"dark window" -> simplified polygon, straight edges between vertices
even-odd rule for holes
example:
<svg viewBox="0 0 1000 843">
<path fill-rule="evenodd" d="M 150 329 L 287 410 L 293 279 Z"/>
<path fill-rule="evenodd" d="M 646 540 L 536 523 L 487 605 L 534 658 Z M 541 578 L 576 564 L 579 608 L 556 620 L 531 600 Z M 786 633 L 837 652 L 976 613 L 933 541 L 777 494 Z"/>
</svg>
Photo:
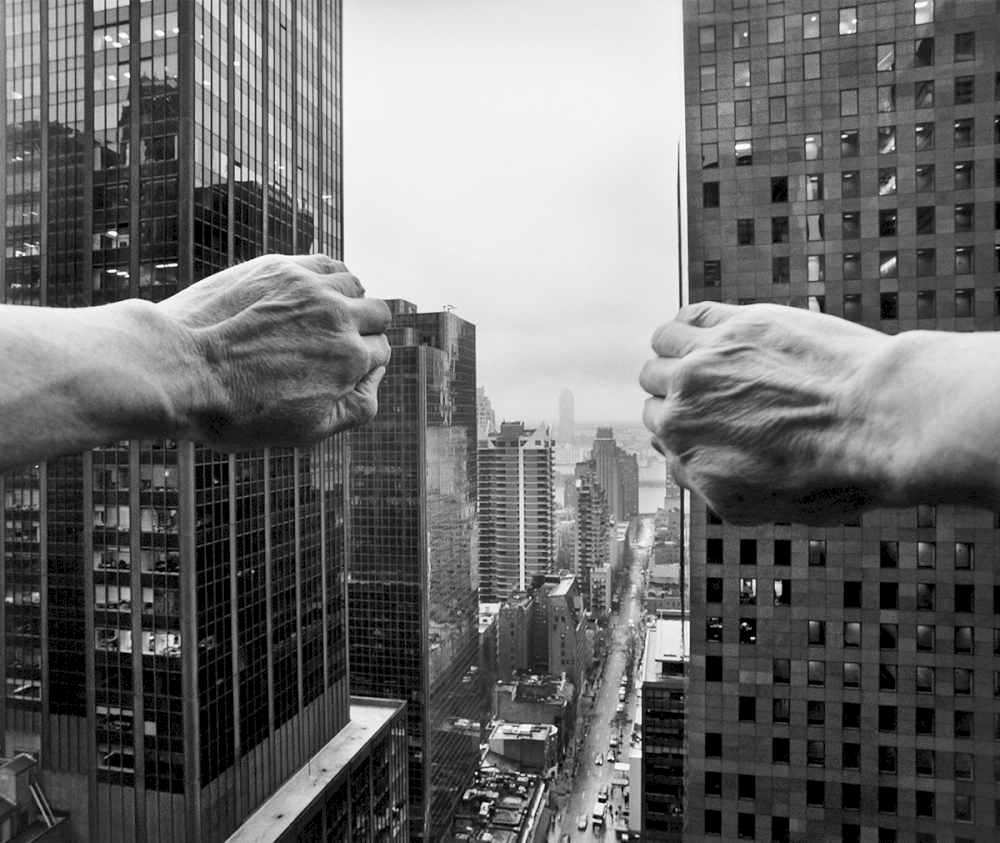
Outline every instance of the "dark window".
<svg viewBox="0 0 1000 843">
<path fill-rule="evenodd" d="M 889 610 L 898 608 L 898 583 L 892 583 L 882 582 L 880 585 L 880 609 Z"/>
<path fill-rule="evenodd" d="M 919 735 L 926 735 L 933 736 L 935 733 L 935 711 L 933 708 L 919 707 L 915 709 L 915 733 Z"/>
<path fill-rule="evenodd" d="M 773 659 L 773 684 L 789 685 L 790 681 L 790 661 L 787 659 Z"/>
<path fill-rule="evenodd" d="M 843 602 L 844 608 L 861 608 L 862 604 L 862 582 L 849 580 L 844 582 L 843 587 L 844 600 Z"/>
<path fill-rule="evenodd" d="M 845 294 L 843 298 L 843 317 L 847 320 L 858 322 L 862 321 L 862 306 L 860 294 Z"/>
<path fill-rule="evenodd" d="M 821 740 L 807 740 L 807 765 L 816 766 L 823 766 L 825 763 L 825 742 Z"/>
<path fill-rule="evenodd" d="M 933 749 L 915 749 L 915 767 L 916 775 L 932 777 L 935 775 L 935 753 Z"/>
<path fill-rule="evenodd" d="M 955 584 L 955 612 L 972 613 L 975 611 L 975 587 L 971 584 Z"/>
<path fill-rule="evenodd" d="M 879 759 L 879 772 L 894 774 L 897 772 L 897 751 L 896 747 L 888 746 L 880 746 L 878 755 Z"/>
<path fill-rule="evenodd" d="M 721 282 L 721 262 L 717 260 L 706 260 L 704 263 L 704 282 L 706 286 L 719 286 Z"/>
<path fill-rule="evenodd" d="M 896 236 L 897 232 L 897 223 L 898 217 L 896 209 L 884 209 L 879 211 L 879 236 L 885 237 L 888 236 Z"/>
<path fill-rule="evenodd" d="M 843 728 L 859 729 L 861 720 L 861 708 L 860 703 L 843 703 L 842 708 L 842 722 Z"/>
<path fill-rule="evenodd" d="M 786 284 L 790 283 L 790 264 L 789 257 L 785 256 L 781 256 L 772 258 L 772 282 L 778 284 Z"/>
<path fill-rule="evenodd" d="M 771 199 L 773 203 L 788 202 L 788 183 L 787 176 L 771 177 Z"/>
<path fill-rule="evenodd" d="M 751 775 L 741 774 L 738 777 L 738 798 L 755 799 L 755 776 Z"/>
<path fill-rule="evenodd" d="M 785 216 L 780 217 L 771 217 L 772 239 L 772 243 L 785 243 L 789 242 L 789 219 Z"/>
<path fill-rule="evenodd" d="M 898 568 L 899 548 L 898 542 L 884 541 L 880 541 L 880 567 L 885 568 Z"/>
<path fill-rule="evenodd" d="M 772 763 L 789 763 L 789 739 L 785 738 L 772 738 Z"/>
<path fill-rule="evenodd" d="M 936 250 L 933 248 L 923 248 L 916 251 L 916 268 L 917 276 L 922 277 L 932 277 L 936 275 Z M 935 297 L 931 294 L 929 302 L 931 306 L 930 311 L 930 315 L 934 314 L 933 305 Z M 919 293 L 918 296 L 918 316 L 921 316 L 919 305 Z M 932 293 L 935 291 L 927 291 Z"/>
<path fill-rule="evenodd" d="M 721 603 L 723 596 L 723 578 L 710 577 L 706 579 L 706 603 Z"/>
<path fill-rule="evenodd" d="M 878 710 L 878 728 L 880 732 L 887 733 L 895 733 L 897 729 L 897 709 L 895 706 L 879 705 Z"/>
<path fill-rule="evenodd" d="M 754 245 L 755 240 L 754 221 L 751 217 L 748 219 L 741 219 L 737 220 L 737 245 Z"/>
<path fill-rule="evenodd" d="M 916 39 L 914 47 L 914 67 L 924 67 L 933 66 L 935 58 L 934 39 L 933 37 L 922 38 Z"/>
<path fill-rule="evenodd" d="M 808 644 L 812 646 L 825 646 L 826 642 L 826 624 L 822 621 L 808 621 Z"/>
<path fill-rule="evenodd" d="M 806 800 L 808 805 L 823 806 L 825 794 L 825 784 L 823 781 L 807 780 L 807 785 Z"/>
<path fill-rule="evenodd" d="M 707 682 L 721 682 L 723 675 L 723 661 L 721 656 L 706 656 L 705 669 Z"/>
<path fill-rule="evenodd" d="M 925 791 L 919 790 L 915 792 L 916 802 L 916 816 L 922 818 L 933 818 L 935 814 L 935 797 L 933 791 Z"/>
<path fill-rule="evenodd" d="M 785 123 L 787 118 L 786 96 L 775 96 L 769 98 L 769 121 L 776 124 Z"/>
<path fill-rule="evenodd" d="M 918 206 L 916 213 L 916 234 L 935 234 L 936 210 L 935 206 Z"/>
<path fill-rule="evenodd" d="M 846 171 L 841 173 L 841 197 L 845 199 L 852 198 L 859 198 L 860 194 L 860 178 L 859 171 Z"/>
<path fill-rule="evenodd" d="M 721 617 L 706 617 L 706 640 L 721 643 L 723 640 L 723 622 Z"/>
<path fill-rule="evenodd" d="M 740 539 L 740 565 L 757 565 L 757 541 L 754 539 Z"/>
<path fill-rule="evenodd" d="M 756 722 L 756 698 L 751 696 L 739 696 L 739 717 L 740 721 L 749 722 Z"/>
<path fill-rule="evenodd" d="M 857 157 L 859 153 L 859 134 L 857 130 L 846 130 L 841 132 L 840 136 L 841 146 L 841 157 L 846 158 Z"/>
<path fill-rule="evenodd" d="M 955 62 L 972 61 L 975 59 L 975 32 L 966 32 L 962 33 L 956 33 L 954 37 L 954 58 Z"/>
<path fill-rule="evenodd" d="M 846 212 L 842 214 L 842 237 L 845 239 L 856 239 L 860 237 L 860 216 L 859 212 Z"/>
<path fill-rule="evenodd" d="M 955 710 L 954 715 L 954 738 L 972 738 L 974 734 L 974 713 L 970 711 Z"/>
<path fill-rule="evenodd" d="M 790 716 L 790 700 L 786 698 L 774 698 L 772 701 L 772 720 L 776 723 L 788 723 Z"/>
<path fill-rule="evenodd" d="M 915 125 L 915 149 L 918 151 L 926 151 L 934 149 L 935 140 L 934 123 L 930 122 L 920 123 Z"/>
<path fill-rule="evenodd" d="M 955 544 L 955 568 L 958 570 L 971 570 L 974 566 L 974 544 L 970 543 L 959 542 Z"/>
<path fill-rule="evenodd" d="M 898 319 L 898 294 L 894 292 L 880 293 L 880 318 L 884 320 Z"/>
<path fill-rule="evenodd" d="M 880 626 L 880 649 L 885 650 L 896 650 L 898 646 L 898 627 L 896 624 L 882 623 Z"/>
<path fill-rule="evenodd" d="M 774 540 L 774 565 L 787 566 L 791 565 L 791 544 L 790 540 Z"/>
<path fill-rule="evenodd" d="M 789 843 L 790 827 L 790 822 L 788 817 L 772 817 L 772 821 L 771 825 L 772 829 L 772 843 Z"/>
<path fill-rule="evenodd" d="M 720 206 L 719 182 L 705 182 L 703 185 L 703 206 L 706 208 L 716 208 Z"/>
<path fill-rule="evenodd" d="M 916 675 L 916 689 L 917 693 L 922 693 L 933 694 L 935 691 L 935 685 L 936 677 L 934 668 L 926 666 L 917 666 L 915 671 Z"/>
<path fill-rule="evenodd" d="M 722 755 L 722 733 L 707 733 L 705 735 L 705 753 L 706 757 L 720 758 Z"/>
<path fill-rule="evenodd" d="M 705 833 L 713 835 L 720 835 L 722 830 L 722 816 L 720 811 L 707 809 L 704 813 Z"/>
<path fill-rule="evenodd" d="M 752 645 L 756 643 L 757 634 L 756 631 L 756 619 L 741 618 L 739 625 L 739 643 Z"/>
<path fill-rule="evenodd" d="M 706 771 L 705 776 L 705 795 L 722 795 L 722 777 L 721 772 L 713 771 Z"/>
<path fill-rule="evenodd" d="M 934 611 L 935 605 L 935 588 L 934 584 L 918 583 L 916 587 L 916 609 L 921 610 Z"/>
<path fill-rule="evenodd" d="M 964 203 L 955 206 L 955 212 L 954 225 L 956 233 L 971 232 L 974 228 L 974 207 L 972 204 Z"/>
<path fill-rule="evenodd" d="M 974 181 L 974 163 L 970 161 L 956 163 L 954 168 L 955 174 L 955 190 L 972 189 Z"/>
<path fill-rule="evenodd" d="M 706 564 L 723 564 L 723 553 L 724 547 L 722 539 L 714 538 L 706 539 Z"/>
<path fill-rule="evenodd" d="M 807 723 L 814 725 L 825 725 L 825 703 L 821 701 L 815 701 L 811 700 L 807 702 Z"/>
<path fill-rule="evenodd" d="M 973 118 L 963 118 L 954 120 L 954 147 L 961 148 L 972 146 L 974 137 L 974 122 Z"/>
<path fill-rule="evenodd" d="M 810 566 L 826 566 L 826 542 L 822 540 L 809 540 L 809 556 L 808 561 Z"/>
<path fill-rule="evenodd" d="M 879 690 L 884 691 L 895 691 L 897 686 L 897 665 L 881 664 L 879 671 Z"/>
<path fill-rule="evenodd" d="M 916 190 L 919 192 L 927 192 L 935 190 L 935 165 L 931 164 L 915 166 L 915 178 Z"/>
<path fill-rule="evenodd" d="M 893 787 L 880 786 L 878 789 L 878 809 L 880 813 L 889 814 L 895 814 L 897 810 L 897 789 Z"/>
<path fill-rule="evenodd" d="M 858 253 L 845 253 L 843 256 L 843 280 L 859 280 L 861 276 L 861 255 Z"/>
</svg>

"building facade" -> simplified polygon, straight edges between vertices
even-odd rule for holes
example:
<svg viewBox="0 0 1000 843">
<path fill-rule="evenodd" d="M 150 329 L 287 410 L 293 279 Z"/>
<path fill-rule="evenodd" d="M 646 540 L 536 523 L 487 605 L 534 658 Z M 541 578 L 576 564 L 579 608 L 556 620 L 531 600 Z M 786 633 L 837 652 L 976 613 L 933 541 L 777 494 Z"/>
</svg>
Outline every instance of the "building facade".
<svg viewBox="0 0 1000 843">
<path fill-rule="evenodd" d="M 783 524 L 744 529 L 722 523 L 696 499 L 691 509 L 691 667 L 687 701 L 688 757 L 686 839 L 834 840 L 888 843 L 957 843 L 994 838 L 998 818 L 995 780 L 1000 748 L 996 645 L 998 522 L 992 513 L 945 506 L 868 513 L 856 521 L 823 529 Z M 693 0 L 684 4 L 688 245 L 691 301 L 772 302 L 823 311 L 890 333 L 912 329 L 997 330 L 999 134 L 997 6 L 980 0 L 865 2 Z"/>
<path fill-rule="evenodd" d="M 576 433 L 575 410 L 575 399 L 572 391 L 565 389 L 560 393 L 559 404 L 559 417 L 558 438 L 560 443 L 571 445 L 575 442 Z"/>
<path fill-rule="evenodd" d="M 520 422 L 503 422 L 499 432 L 480 443 L 479 452 L 480 477 L 479 504 L 483 538 L 480 547 L 480 601 L 501 603 L 515 590 L 526 591 L 534 575 L 548 572 L 552 565 L 555 541 L 553 440 L 545 426 L 530 431 Z"/>
<path fill-rule="evenodd" d="M 584 598 L 588 609 L 596 612 L 608 610 L 609 604 L 601 583 L 596 585 L 596 595 L 592 576 L 594 571 L 608 565 L 610 560 L 610 514 L 604 489 L 598 481 L 595 461 L 577 464 L 575 471 L 575 492 L 577 521 L 575 562 L 580 591 Z"/>
<path fill-rule="evenodd" d="M 449 312 L 419 313 L 411 302 L 389 301 L 394 321 L 388 332 L 393 354 L 380 388 L 380 411 L 374 422 L 348 433 L 350 482 L 348 598 L 349 604 L 351 688 L 358 695 L 408 700 L 411 839 L 437 840 L 446 832 L 463 788 L 477 767 L 480 722 L 488 709 L 478 674 L 479 643 L 476 550 L 477 425 L 475 327 Z"/>
<path fill-rule="evenodd" d="M 10 473 L 1 479 L 4 621 L 2 642 L 4 754 L 31 753 L 37 760 L 37 782 L 71 839 L 97 841 L 223 841 L 350 725 L 346 637 L 344 443 L 335 438 L 308 450 L 277 449 L 226 455 L 180 441 L 124 441 Z M 2 302 L 21 305 L 88 306 L 135 298 L 158 301 L 221 268 L 264 253 L 342 252 L 340 4 L 174 2 L 169 0 L 138 3 L 50 1 L 4 3 L 6 116 L 0 137 L 6 247 L 0 270 Z M 400 839 L 406 813 L 378 826 L 389 839 Z"/>
<path fill-rule="evenodd" d="M 595 464 L 598 481 L 605 492 L 610 513 L 615 521 L 627 520 L 637 515 L 639 511 L 638 496 L 638 464 L 636 455 L 627 453 L 618 444 L 611 427 L 599 427 L 596 432 L 590 459 Z"/>
</svg>

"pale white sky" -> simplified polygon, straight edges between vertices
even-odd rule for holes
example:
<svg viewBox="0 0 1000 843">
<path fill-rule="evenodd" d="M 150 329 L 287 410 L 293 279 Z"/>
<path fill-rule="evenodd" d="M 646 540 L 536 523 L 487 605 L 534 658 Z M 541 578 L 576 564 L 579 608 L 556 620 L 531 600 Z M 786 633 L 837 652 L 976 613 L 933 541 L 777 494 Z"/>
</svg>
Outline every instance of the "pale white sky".
<svg viewBox="0 0 1000 843">
<path fill-rule="evenodd" d="M 426 312 L 452 305 L 455 313 L 477 325 L 478 378 L 500 419 L 557 422 L 559 393 L 566 387 L 575 393 L 578 421 L 641 420 L 643 394 L 636 382 L 654 328 L 674 314 L 677 306 L 676 161 L 683 132 L 681 0 L 344 0 L 345 260 L 373 297 L 408 299 Z"/>
</svg>

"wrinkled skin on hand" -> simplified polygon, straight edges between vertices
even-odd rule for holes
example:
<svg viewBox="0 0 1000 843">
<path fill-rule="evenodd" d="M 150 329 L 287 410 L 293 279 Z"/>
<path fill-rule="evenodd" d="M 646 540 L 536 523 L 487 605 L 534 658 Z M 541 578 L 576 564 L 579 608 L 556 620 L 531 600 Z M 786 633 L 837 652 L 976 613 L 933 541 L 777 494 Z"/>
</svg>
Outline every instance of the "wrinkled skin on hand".
<svg viewBox="0 0 1000 843">
<path fill-rule="evenodd" d="M 643 420 L 654 434 L 653 444 L 667 457 L 676 482 L 700 495 L 724 520 L 738 524 L 789 521 L 814 524 L 835 523 L 880 503 L 886 479 L 882 472 L 886 449 L 891 447 L 891 432 L 879 430 L 878 413 L 869 413 L 874 382 L 869 371 L 890 338 L 870 329 L 840 319 L 795 308 L 766 304 L 743 306 L 703 303 L 682 308 L 675 320 L 658 328 L 651 343 L 657 357 L 645 365 L 639 382 L 653 397 L 647 399 Z"/>
<path fill-rule="evenodd" d="M 233 451 L 268 445 L 311 445 L 335 433 L 371 420 L 377 411 L 376 390 L 391 355 L 385 331 L 392 317 L 383 301 L 363 299 L 364 289 L 342 263 L 322 255 L 296 256 L 264 256 L 216 273 L 158 304 L 158 311 L 172 320 L 197 359 L 205 362 L 204 370 L 183 398 L 192 429 L 186 436 L 221 450 Z"/>
</svg>

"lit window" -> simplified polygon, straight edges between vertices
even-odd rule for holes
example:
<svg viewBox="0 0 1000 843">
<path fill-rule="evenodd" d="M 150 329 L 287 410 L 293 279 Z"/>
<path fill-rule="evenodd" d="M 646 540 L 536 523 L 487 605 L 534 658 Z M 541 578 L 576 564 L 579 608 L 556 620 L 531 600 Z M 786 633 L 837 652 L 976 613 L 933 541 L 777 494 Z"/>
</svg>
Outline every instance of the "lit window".
<svg viewBox="0 0 1000 843">
<path fill-rule="evenodd" d="M 877 107 L 877 111 L 881 113 L 890 113 L 896 111 L 896 87 L 893 83 L 892 85 L 877 86 L 877 97 L 876 101 Z"/>
<path fill-rule="evenodd" d="M 914 5 L 914 24 L 918 25 L 934 22 L 934 0 L 915 0 Z"/>
<path fill-rule="evenodd" d="M 704 26 L 699 29 L 699 41 L 700 49 L 704 51 L 710 51 L 715 49 L 716 40 L 715 35 L 715 30 L 714 26 Z"/>
<path fill-rule="evenodd" d="M 804 39 L 818 38 L 820 35 L 820 16 L 819 12 L 812 12 L 814 13 L 804 14 L 802 18 L 803 36 Z"/>
<path fill-rule="evenodd" d="M 931 121 L 924 123 L 915 124 L 915 149 L 918 151 L 925 151 L 934 149 L 934 125 Z"/>
<path fill-rule="evenodd" d="M 896 168 L 884 168 L 879 170 L 879 196 L 894 195 L 897 191 L 897 173 Z"/>
<path fill-rule="evenodd" d="M 845 35 L 856 34 L 858 30 L 858 26 L 857 7 L 846 7 L 840 9 L 839 16 L 839 35 Z"/>
<path fill-rule="evenodd" d="M 877 71 L 891 71 L 895 69 L 895 43 L 889 44 L 881 44 L 877 46 Z"/>
<path fill-rule="evenodd" d="M 934 93 L 935 89 L 933 79 L 915 82 L 914 97 L 915 108 L 929 108 L 934 106 Z"/>
<path fill-rule="evenodd" d="M 820 53 L 807 53 L 803 55 L 803 78 L 807 80 L 820 78 L 821 74 L 821 57 Z"/>
<path fill-rule="evenodd" d="M 736 166 L 746 166 L 753 164 L 752 140 L 743 140 L 741 141 L 736 141 L 734 146 L 735 160 Z"/>
<path fill-rule="evenodd" d="M 822 158 L 822 135 L 818 133 L 812 133 L 804 136 L 804 142 L 805 156 L 806 160 L 817 160 Z"/>
<path fill-rule="evenodd" d="M 955 190 L 971 189 L 973 186 L 973 179 L 974 167 L 972 161 L 956 163 L 954 168 L 955 174 Z"/>
<path fill-rule="evenodd" d="M 717 75 L 715 65 L 709 65 L 700 67 L 700 90 L 705 91 L 716 89 L 717 85 L 716 77 Z"/>
<path fill-rule="evenodd" d="M 768 80 L 770 84 L 783 83 L 785 80 L 785 62 L 784 57 L 773 57 L 768 60 Z"/>
<path fill-rule="evenodd" d="M 749 22 L 745 21 L 743 22 L 734 23 L 732 31 L 733 35 L 733 48 L 749 47 L 750 43 Z"/>
<path fill-rule="evenodd" d="M 768 18 L 768 43 L 781 43 L 785 41 L 784 28 L 784 17 Z"/>
<path fill-rule="evenodd" d="M 751 83 L 750 64 L 748 61 L 739 61 L 733 63 L 733 81 L 735 87 L 750 87 Z"/>
<path fill-rule="evenodd" d="M 898 264 L 897 253 L 894 251 L 883 251 L 879 253 L 879 278 L 895 278 L 898 274 Z"/>
<path fill-rule="evenodd" d="M 879 154 L 895 153 L 896 149 L 896 126 L 883 126 L 877 128 L 878 145 L 877 150 Z"/>
<path fill-rule="evenodd" d="M 840 112 L 841 116 L 856 116 L 858 113 L 858 89 L 846 89 L 840 91 Z"/>
</svg>

